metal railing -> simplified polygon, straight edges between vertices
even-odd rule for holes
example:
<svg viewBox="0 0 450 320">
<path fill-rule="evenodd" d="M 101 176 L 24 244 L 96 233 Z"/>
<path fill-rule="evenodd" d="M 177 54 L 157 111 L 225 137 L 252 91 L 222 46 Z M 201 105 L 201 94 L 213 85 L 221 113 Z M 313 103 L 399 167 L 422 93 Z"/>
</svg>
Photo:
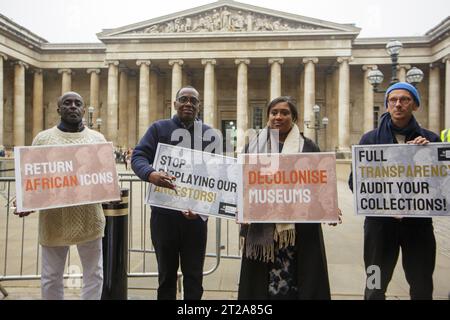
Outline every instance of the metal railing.
<svg viewBox="0 0 450 320">
<path fill-rule="evenodd" d="M 32 214 L 21 219 L 14 215 L 11 208 L 15 193 L 15 177 L 0 177 L 0 291 L 5 297 L 8 293 L 1 285 L 1 281 L 32 280 L 40 280 L 40 248 L 38 240 L 38 214 Z M 129 243 L 128 258 L 128 270 L 127 274 L 129 278 L 154 277 L 158 276 L 155 252 L 150 240 L 150 207 L 145 204 L 145 198 L 149 184 L 143 182 L 131 173 L 119 173 L 119 179 L 121 187 L 129 189 L 129 218 L 128 239 Z M 239 237 L 234 221 L 227 220 L 223 222 L 220 218 L 210 218 L 209 223 L 214 225 L 215 235 L 210 234 L 209 238 L 214 236 L 214 242 L 211 246 L 212 239 L 208 239 L 206 258 L 210 258 L 207 263 L 214 264 L 204 271 L 205 276 L 214 273 L 219 267 L 222 258 L 233 259 L 240 259 L 240 252 L 238 247 Z M 81 268 L 74 270 L 71 266 L 80 266 L 79 257 L 73 253 L 76 247 L 72 246 L 69 252 L 64 278 L 82 278 Z M 234 242 L 236 248 L 231 248 Z M 221 239 L 223 234 L 226 239 Z M 179 277 L 183 276 L 179 272 Z M 182 281 L 177 281 L 181 285 Z"/>
</svg>

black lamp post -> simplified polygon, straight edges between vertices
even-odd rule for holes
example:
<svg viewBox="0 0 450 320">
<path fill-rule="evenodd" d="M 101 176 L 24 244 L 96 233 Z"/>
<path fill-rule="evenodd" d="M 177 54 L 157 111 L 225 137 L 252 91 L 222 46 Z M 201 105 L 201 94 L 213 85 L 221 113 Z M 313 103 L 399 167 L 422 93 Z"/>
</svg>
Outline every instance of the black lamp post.
<svg viewBox="0 0 450 320">
<path fill-rule="evenodd" d="M 87 122 L 85 118 L 83 118 L 83 124 L 88 126 L 90 129 L 94 128 L 94 125 L 93 116 L 95 108 L 91 106 L 87 108 L 88 112 L 88 118 Z M 102 124 L 102 120 L 101 118 L 97 118 L 96 120 L 96 124 L 99 132 Z"/>
<path fill-rule="evenodd" d="M 391 64 L 391 80 L 390 85 L 398 82 L 399 80 L 397 77 L 398 57 L 403 45 L 400 41 L 396 40 L 392 40 L 387 43 L 386 48 L 387 53 L 390 55 L 392 63 Z M 377 93 L 384 93 L 386 90 L 379 90 L 378 87 L 383 81 L 384 77 L 383 73 L 377 69 L 369 72 L 368 77 L 367 76 L 369 82 L 373 87 L 373 91 Z M 422 81 L 424 76 L 423 73 L 420 69 L 414 67 L 406 73 L 406 81 L 411 84 L 415 86 Z"/>
<path fill-rule="evenodd" d="M 93 127 L 93 119 L 94 107 L 90 106 L 89 108 L 88 106 L 88 126 L 91 130 Z"/>
<path fill-rule="evenodd" d="M 311 121 L 307 118 L 304 122 L 305 124 L 308 129 L 314 129 L 315 135 L 315 142 L 318 146 L 318 134 L 319 130 L 324 129 L 326 128 L 330 120 L 326 117 L 320 119 L 320 106 L 316 105 L 313 106 L 314 118 L 314 124 L 311 124 Z"/>
<path fill-rule="evenodd" d="M 96 121 L 98 131 L 100 131 L 102 123 L 102 119 L 101 118 L 97 118 Z"/>
</svg>

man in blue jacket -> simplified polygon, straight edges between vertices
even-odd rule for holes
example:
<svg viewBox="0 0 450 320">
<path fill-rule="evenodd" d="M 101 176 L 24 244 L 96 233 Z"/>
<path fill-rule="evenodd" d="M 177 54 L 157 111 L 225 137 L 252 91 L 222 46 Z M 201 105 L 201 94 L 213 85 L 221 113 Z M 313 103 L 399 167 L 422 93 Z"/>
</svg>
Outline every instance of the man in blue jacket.
<svg viewBox="0 0 450 320">
<path fill-rule="evenodd" d="M 398 259 L 400 247 L 402 251 L 402 262 L 406 278 L 410 288 L 411 299 L 432 299 L 433 287 L 433 274 L 435 265 L 436 245 L 431 218 L 366 217 L 364 225 L 364 260 L 368 278 L 372 274 L 367 270 L 372 270 L 373 266 L 379 267 L 381 279 L 380 288 L 368 288 L 366 281 L 365 299 L 385 299 L 385 293 L 394 271 Z M 359 144 L 362 145 L 403 143 L 410 144 L 426 145 L 430 142 L 440 142 L 439 137 L 434 133 L 419 126 L 413 114 L 420 106 L 420 97 L 416 88 L 408 83 L 400 82 L 389 87 L 385 96 L 385 106 L 388 111 L 381 116 L 378 128 L 363 135 Z M 350 175 L 349 185 L 352 190 L 352 175 Z"/>
<path fill-rule="evenodd" d="M 203 293 L 202 280 L 207 238 L 207 221 L 206 217 L 196 215 L 189 210 L 182 212 L 152 206 L 151 220 L 150 224 L 152 242 L 154 246 L 158 265 L 159 286 L 157 296 L 158 300 L 176 300 L 177 272 L 180 263 L 183 276 L 184 294 L 184 300 L 200 300 Z M 197 119 L 200 105 L 199 94 L 195 88 L 189 86 L 182 88 L 177 92 L 174 107 L 177 112 L 172 119 L 159 120 L 152 124 L 133 151 L 131 162 L 132 169 L 140 179 L 161 187 L 175 189 L 174 177 L 162 172 L 158 172 L 152 167 L 158 143 L 162 143 L 203 150 L 211 143 L 221 145 L 218 137 L 213 134 L 213 138 L 205 139 L 205 132 L 212 128 Z"/>
</svg>

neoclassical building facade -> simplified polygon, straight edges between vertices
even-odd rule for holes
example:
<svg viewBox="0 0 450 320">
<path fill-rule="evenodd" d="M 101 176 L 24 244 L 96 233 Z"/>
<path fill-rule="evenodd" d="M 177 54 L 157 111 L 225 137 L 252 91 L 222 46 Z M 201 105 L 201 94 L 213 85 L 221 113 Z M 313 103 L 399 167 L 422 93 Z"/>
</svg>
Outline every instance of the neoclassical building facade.
<svg viewBox="0 0 450 320">
<path fill-rule="evenodd" d="M 108 29 L 96 34 L 101 43 L 74 43 L 52 44 L 0 14 L 0 143 L 8 147 L 31 144 L 33 138 L 39 131 L 57 124 L 56 102 L 61 93 L 70 90 L 79 92 L 85 99 L 86 105 L 94 107 L 93 124 L 100 117 L 103 123 L 98 129 L 118 147 L 133 147 L 154 120 L 170 117 L 175 93 L 182 85 L 192 85 L 199 90 L 202 102 L 202 117 L 205 122 L 221 130 L 236 129 L 238 149 L 244 143 L 244 131 L 250 128 L 259 129 L 266 123 L 265 105 L 273 98 L 282 95 L 293 96 L 299 109 L 299 124 L 307 136 L 314 138 L 315 131 L 304 126 L 304 119 L 314 120 L 313 106 L 317 104 L 321 109 L 321 117 L 329 117 L 329 125 L 318 132 L 319 144 L 323 150 L 347 152 L 363 133 L 373 128 L 384 109 L 382 93 L 374 93 L 366 78 L 370 70 L 379 69 L 386 75 L 381 87 L 386 88 L 390 80 L 391 59 L 384 49 L 390 38 L 359 38 L 360 29 L 351 24 L 339 24 L 254 6 L 229 0 L 221 0 L 206 5 L 154 19 L 114 29 Z M 418 85 L 422 98 L 422 107 L 417 113 L 418 122 L 436 132 L 450 125 L 450 16 L 422 36 L 397 38 L 404 46 L 399 57 L 398 76 L 402 81 L 410 67 L 418 67 L 425 73 L 424 80 Z"/>
</svg>

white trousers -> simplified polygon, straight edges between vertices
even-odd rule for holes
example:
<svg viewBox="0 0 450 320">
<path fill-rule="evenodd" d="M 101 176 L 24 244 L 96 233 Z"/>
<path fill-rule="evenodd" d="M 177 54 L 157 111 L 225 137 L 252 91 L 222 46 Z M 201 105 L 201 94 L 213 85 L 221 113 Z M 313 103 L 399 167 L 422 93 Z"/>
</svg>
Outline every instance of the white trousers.
<svg viewBox="0 0 450 320">
<path fill-rule="evenodd" d="M 86 300 L 100 300 L 102 292 L 103 282 L 103 268 L 102 245 L 102 237 L 92 241 L 77 245 L 77 249 L 80 257 L 83 271 L 83 285 L 81 295 L 81 299 Z M 56 247 L 42 246 L 42 260 L 41 283 L 41 289 L 42 299 L 47 300 L 64 300 L 64 281 L 63 277 L 65 264 L 69 246 L 60 246 Z"/>
</svg>

